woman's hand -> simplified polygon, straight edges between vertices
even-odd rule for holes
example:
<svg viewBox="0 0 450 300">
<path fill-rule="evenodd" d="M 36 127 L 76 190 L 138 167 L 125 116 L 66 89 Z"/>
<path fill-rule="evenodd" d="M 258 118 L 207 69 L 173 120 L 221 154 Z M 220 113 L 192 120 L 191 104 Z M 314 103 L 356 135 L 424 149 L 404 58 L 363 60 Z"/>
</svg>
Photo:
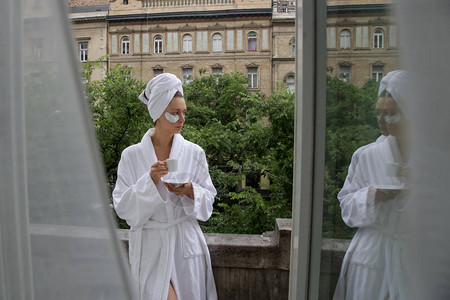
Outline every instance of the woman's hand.
<svg viewBox="0 0 450 300">
<path fill-rule="evenodd" d="M 188 182 L 190 183 L 186 183 L 179 187 L 175 187 L 175 185 L 168 183 L 164 183 L 166 187 L 167 187 L 169 191 L 177 195 L 185 195 L 192 199 L 194 199 L 194 195 L 192 183 Z"/>
<path fill-rule="evenodd" d="M 154 183 L 156 184 L 160 182 L 161 178 L 162 177 L 168 174 L 167 162 L 158 161 L 156 163 L 151 166 L 150 175 Z"/>
</svg>

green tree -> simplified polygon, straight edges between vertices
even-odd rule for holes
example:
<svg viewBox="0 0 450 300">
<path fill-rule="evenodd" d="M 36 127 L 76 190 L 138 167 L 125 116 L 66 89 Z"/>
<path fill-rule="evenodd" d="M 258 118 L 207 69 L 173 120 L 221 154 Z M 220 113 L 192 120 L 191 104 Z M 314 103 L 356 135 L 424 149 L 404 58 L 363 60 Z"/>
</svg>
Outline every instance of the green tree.
<svg viewBox="0 0 450 300">
<path fill-rule="evenodd" d="M 185 96 L 187 100 L 189 112 L 183 135 L 203 148 L 207 154 L 212 179 L 218 191 L 217 206 L 213 216 L 209 221 L 203 224 L 203 229 L 208 232 L 245 233 L 260 233 L 273 229 L 276 217 L 291 217 L 293 132 L 294 124 L 294 94 L 280 86 L 268 99 L 259 94 L 249 92 L 246 84 L 248 78 L 236 73 L 219 77 L 213 76 L 201 77 L 185 86 Z M 270 181 L 268 188 L 269 197 L 263 197 L 264 193 L 258 183 L 260 175 L 267 175 Z M 236 189 L 243 178 L 247 178 L 248 186 L 242 190 Z"/>
<path fill-rule="evenodd" d="M 355 230 L 346 226 L 343 222 L 341 216 L 339 203 L 337 199 L 337 195 L 342 187 L 347 174 L 352 155 L 357 148 L 372 142 L 380 135 L 377 124 L 375 113 L 375 105 L 377 98 L 377 94 L 378 84 L 374 81 L 368 81 L 361 89 L 350 83 L 340 80 L 337 77 L 327 76 L 326 147 L 325 170 L 324 203 L 324 217 L 323 227 L 324 237 L 335 238 L 351 238 Z"/>
<path fill-rule="evenodd" d="M 86 84 L 87 93 L 93 116 L 93 119 L 100 148 L 105 166 L 106 173 L 109 186 L 112 188 L 115 183 L 117 174 L 117 167 L 123 150 L 127 147 L 140 141 L 145 132 L 151 125 L 151 121 L 146 106 L 141 103 L 138 99 L 139 94 L 145 87 L 144 83 L 131 77 L 129 69 L 117 66 L 110 69 L 103 80 L 90 82 Z"/>
</svg>

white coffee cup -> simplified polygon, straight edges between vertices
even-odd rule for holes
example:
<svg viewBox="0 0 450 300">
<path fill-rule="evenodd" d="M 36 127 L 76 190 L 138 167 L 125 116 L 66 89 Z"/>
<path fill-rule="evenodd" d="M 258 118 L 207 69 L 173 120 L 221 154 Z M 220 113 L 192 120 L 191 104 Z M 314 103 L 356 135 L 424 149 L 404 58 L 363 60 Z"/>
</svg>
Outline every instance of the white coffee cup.
<svg viewBox="0 0 450 300">
<path fill-rule="evenodd" d="M 178 159 L 168 159 L 165 161 L 167 165 L 166 165 L 168 169 L 168 172 L 176 172 L 178 168 Z"/>
</svg>

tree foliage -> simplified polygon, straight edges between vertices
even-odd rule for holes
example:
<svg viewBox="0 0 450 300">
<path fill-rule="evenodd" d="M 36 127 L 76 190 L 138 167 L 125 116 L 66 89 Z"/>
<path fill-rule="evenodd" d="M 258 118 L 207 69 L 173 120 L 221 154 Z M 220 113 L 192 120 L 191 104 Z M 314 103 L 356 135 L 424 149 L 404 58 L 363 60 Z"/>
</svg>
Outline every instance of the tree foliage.
<svg viewBox="0 0 450 300">
<path fill-rule="evenodd" d="M 138 99 L 139 94 L 145 87 L 144 83 L 129 76 L 130 69 L 117 66 L 111 68 L 104 79 L 99 81 L 94 81 L 86 85 L 87 93 L 91 108 L 96 132 L 105 167 L 108 183 L 112 187 L 116 180 L 117 167 L 122 151 L 127 147 L 140 141 L 143 135 L 150 126 L 150 119 L 146 107 Z"/>
<path fill-rule="evenodd" d="M 337 238 L 351 238 L 355 230 L 348 227 L 342 221 L 339 204 L 337 200 L 337 196 L 344 183 L 352 156 L 355 150 L 362 146 L 372 142 L 380 135 L 375 115 L 375 106 L 377 98 L 377 94 L 378 84 L 374 81 L 368 81 L 361 89 L 349 83 L 340 80 L 336 77 L 329 76 L 327 77 L 326 146 L 325 171 L 324 202 L 324 210 L 323 227 L 324 237 Z"/>
<path fill-rule="evenodd" d="M 220 76 L 202 76 L 183 86 L 188 112 L 182 134 L 185 138 L 201 146 L 206 152 L 211 177 L 218 192 L 213 215 L 210 220 L 201 224 L 204 232 L 243 233 L 260 233 L 273 229 L 277 217 L 291 217 L 293 170 L 295 95 L 281 84 L 268 97 L 249 92 L 246 77 L 236 72 Z M 342 187 L 353 152 L 359 147 L 375 140 L 379 133 L 374 112 L 376 98 L 377 82 L 369 81 L 362 89 L 330 75 L 327 79 L 327 100 L 326 161 L 324 196 L 324 219 L 323 228 L 325 237 L 342 238 L 351 237 L 353 230 L 346 227 L 341 218 L 337 194 Z M 108 71 L 104 80 L 87 83 L 87 92 L 92 109 L 93 117 L 109 183 L 112 189 L 116 179 L 117 166 L 123 149 L 140 141 L 144 133 L 152 124 L 146 108 L 138 99 L 139 93 L 145 88 L 145 84 L 129 76 L 129 70 L 117 66 Z M 263 187 L 260 181 L 261 175 L 268 179 L 269 185 Z M 85 74 L 89 75 L 92 69 L 90 63 Z M 241 186 L 244 179 L 246 187 Z"/>
<path fill-rule="evenodd" d="M 188 139 L 200 145 L 207 154 L 212 179 L 218 191 L 217 208 L 212 218 L 202 226 L 206 232 L 249 233 L 260 233 L 273 229 L 276 217 L 290 217 L 291 212 L 293 127 L 294 99 L 293 94 L 281 87 L 267 99 L 259 94 L 250 93 L 246 85 L 248 79 L 236 72 L 219 77 L 213 76 L 202 77 L 185 86 L 185 95 L 189 112 L 183 135 Z M 262 175 L 267 176 L 271 184 L 267 187 L 261 187 L 259 182 Z M 243 178 L 247 179 L 247 187 L 242 190 L 238 188 Z M 266 194 L 270 197 L 262 197 Z"/>
</svg>

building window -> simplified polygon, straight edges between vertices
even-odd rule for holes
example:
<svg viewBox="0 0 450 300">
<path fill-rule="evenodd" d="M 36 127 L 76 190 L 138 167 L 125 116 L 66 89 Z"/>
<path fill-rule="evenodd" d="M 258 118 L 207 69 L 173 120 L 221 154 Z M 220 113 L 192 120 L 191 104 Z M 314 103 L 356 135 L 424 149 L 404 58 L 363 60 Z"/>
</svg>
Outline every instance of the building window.
<svg viewBox="0 0 450 300">
<path fill-rule="evenodd" d="M 188 83 L 193 81 L 193 69 L 191 68 L 184 68 L 182 71 L 183 84 Z"/>
<path fill-rule="evenodd" d="M 350 49 L 351 35 L 350 31 L 346 29 L 344 30 L 342 30 L 340 34 L 340 49 Z"/>
<path fill-rule="evenodd" d="M 42 57 L 43 49 L 42 44 L 43 46 L 43 43 L 41 39 L 37 40 L 34 40 L 33 43 L 33 51 L 34 57 L 36 61 L 41 61 Z"/>
<path fill-rule="evenodd" d="M 223 72 L 222 68 L 212 68 L 212 73 L 214 76 L 221 77 L 223 73 Z"/>
<path fill-rule="evenodd" d="M 372 69 L 372 78 L 376 80 L 377 82 L 381 81 L 382 78 L 384 74 L 384 66 L 373 66 Z"/>
<path fill-rule="evenodd" d="M 156 54 L 163 53 L 163 41 L 162 36 L 158 35 L 154 37 L 154 53 Z"/>
<path fill-rule="evenodd" d="M 257 51 L 257 34 L 255 32 L 252 32 L 248 33 L 248 51 Z"/>
<path fill-rule="evenodd" d="M 128 0 L 123 0 L 123 4 L 126 5 L 128 5 Z"/>
<path fill-rule="evenodd" d="M 340 80 L 347 82 L 350 82 L 351 78 L 351 66 L 340 66 L 339 69 L 339 76 Z"/>
<path fill-rule="evenodd" d="M 183 52 L 192 52 L 192 36 L 188 34 L 187 34 L 183 36 Z"/>
<path fill-rule="evenodd" d="M 126 67 L 121 70 L 120 71 L 120 75 L 126 79 L 127 80 L 131 78 L 131 69 L 128 67 Z"/>
<path fill-rule="evenodd" d="M 381 29 L 377 29 L 374 31 L 373 40 L 373 47 L 377 49 L 385 48 L 384 47 L 384 31 Z"/>
<path fill-rule="evenodd" d="M 80 62 L 86 62 L 88 59 L 88 43 L 79 43 L 79 48 Z"/>
<path fill-rule="evenodd" d="M 258 68 L 256 67 L 249 67 L 247 68 L 248 84 L 249 88 L 254 88 L 252 89 L 258 88 Z"/>
<path fill-rule="evenodd" d="M 287 76 L 285 82 L 287 86 L 287 87 L 289 90 L 294 92 L 295 90 L 295 76 L 292 74 L 291 74 Z"/>
<path fill-rule="evenodd" d="M 291 56 L 294 57 L 295 57 L 296 47 L 295 42 L 295 38 L 293 38 L 290 43 L 291 47 L 291 52 L 292 50 Z"/>
<path fill-rule="evenodd" d="M 214 34 L 212 38 L 213 40 L 213 52 L 222 52 L 222 35 L 217 33 L 215 34 Z"/>
<path fill-rule="evenodd" d="M 121 53 L 122 55 L 126 55 L 130 54 L 130 41 L 129 37 L 123 37 L 121 40 Z"/>
<path fill-rule="evenodd" d="M 161 74 L 163 74 L 164 70 L 162 69 L 153 69 L 153 77 L 155 77 Z"/>
</svg>

